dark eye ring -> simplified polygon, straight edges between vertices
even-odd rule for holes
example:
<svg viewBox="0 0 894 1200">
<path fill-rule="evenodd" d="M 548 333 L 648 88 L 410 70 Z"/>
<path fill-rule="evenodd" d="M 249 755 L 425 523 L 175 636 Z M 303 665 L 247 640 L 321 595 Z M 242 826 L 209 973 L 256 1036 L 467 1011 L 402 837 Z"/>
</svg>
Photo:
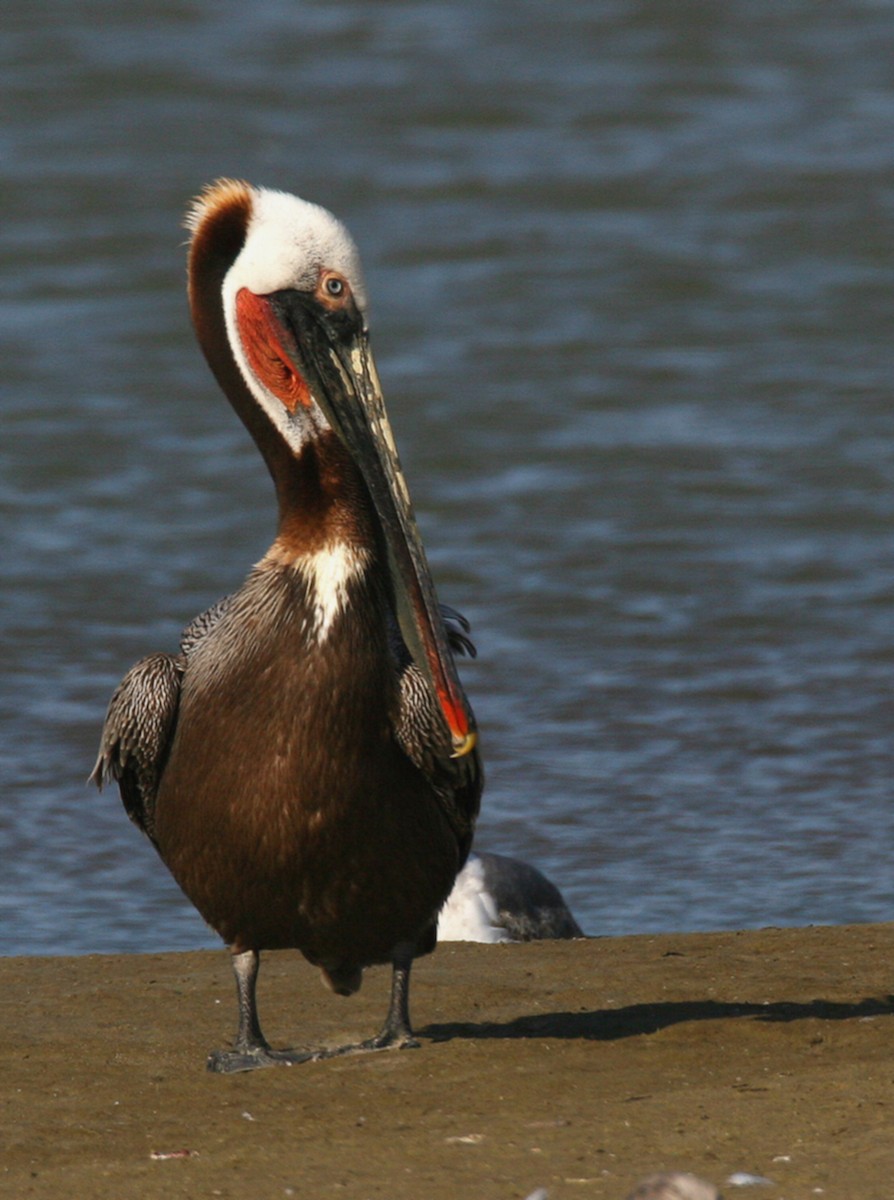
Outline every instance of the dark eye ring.
<svg viewBox="0 0 894 1200">
<path fill-rule="evenodd" d="M 343 295 L 345 290 L 345 284 L 343 280 L 335 276 L 330 276 L 325 282 L 325 288 L 328 294 L 332 297 L 339 297 Z"/>
</svg>

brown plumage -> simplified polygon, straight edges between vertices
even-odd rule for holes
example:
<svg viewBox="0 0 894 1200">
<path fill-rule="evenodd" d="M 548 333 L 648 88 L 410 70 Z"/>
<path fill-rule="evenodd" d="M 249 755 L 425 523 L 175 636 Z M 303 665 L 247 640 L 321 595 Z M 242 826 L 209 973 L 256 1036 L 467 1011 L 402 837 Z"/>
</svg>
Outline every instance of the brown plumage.
<svg viewBox="0 0 894 1200">
<path fill-rule="evenodd" d="M 411 1044 L 407 999 L 410 959 L 433 948 L 437 914 L 469 849 L 482 784 L 473 720 L 449 650 L 470 648 L 461 616 L 437 606 L 378 389 L 365 329 L 363 283 L 350 237 L 328 213 L 295 198 L 225 181 L 202 195 L 191 214 L 190 297 L 197 336 L 217 379 L 257 443 L 273 477 L 279 508 L 277 538 L 241 588 L 187 626 L 178 655 L 152 655 L 127 672 L 110 705 L 93 780 L 117 779 L 128 814 L 149 834 L 178 884 L 233 951 L 241 1015 L 235 1050 L 211 1055 L 212 1070 L 235 1070 L 365 1048 Z M 260 950 L 298 947 L 338 992 L 356 991 L 364 966 L 384 961 L 394 964 L 392 1002 L 382 1035 L 358 1046 L 299 1053 L 271 1051 L 259 1029 L 254 993 Z"/>
</svg>

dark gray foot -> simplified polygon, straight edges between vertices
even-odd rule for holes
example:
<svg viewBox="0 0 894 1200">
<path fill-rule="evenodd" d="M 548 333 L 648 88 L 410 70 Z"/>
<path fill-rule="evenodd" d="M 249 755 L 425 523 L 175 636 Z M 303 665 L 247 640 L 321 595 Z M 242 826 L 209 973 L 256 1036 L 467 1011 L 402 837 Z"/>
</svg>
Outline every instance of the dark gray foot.
<svg viewBox="0 0 894 1200">
<path fill-rule="evenodd" d="M 214 1073 L 239 1073 L 272 1066 L 283 1065 L 289 1066 L 312 1061 L 326 1054 L 319 1051 L 275 1051 L 263 1046 L 239 1050 L 217 1050 L 210 1053 L 207 1062 L 207 1071 Z"/>
<path fill-rule="evenodd" d="M 313 1059 L 326 1059 L 348 1055 L 388 1050 L 420 1049 L 420 1044 L 409 1031 L 398 1035 L 384 1029 L 379 1035 L 360 1042 L 332 1048 L 323 1048 L 313 1053 Z"/>
<path fill-rule="evenodd" d="M 398 1031 L 393 1031 L 386 1028 L 376 1036 L 366 1040 L 360 1044 L 361 1049 L 372 1050 L 397 1049 L 413 1049 L 420 1048 L 420 1043 L 409 1029 Z"/>
</svg>

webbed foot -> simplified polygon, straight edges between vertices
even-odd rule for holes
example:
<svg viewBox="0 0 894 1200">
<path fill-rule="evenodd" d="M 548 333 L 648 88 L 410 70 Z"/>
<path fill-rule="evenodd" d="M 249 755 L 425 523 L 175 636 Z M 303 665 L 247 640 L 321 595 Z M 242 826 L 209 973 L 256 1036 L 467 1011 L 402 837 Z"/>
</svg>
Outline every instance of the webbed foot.
<svg viewBox="0 0 894 1200">
<path fill-rule="evenodd" d="M 317 1059 L 325 1059 L 349 1055 L 387 1050 L 395 1050 L 416 1049 L 420 1048 L 420 1043 L 409 1031 L 397 1033 L 385 1029 L 380 1033 L 373 1037 L 357 1043 L 352 1043 L 337 1047 L 323 1048 L 313 1053 L 312 1058 Z"/>
<path fill-rule="evenodd" d="M 290 1066 L 313 1060 L 322 1056 L 320 1051 L 273 1050 L 266 1046 L 256 1046 L 243 1049 L 212 1051 L 207 1060 L 207 1071 L 214 1073 L 238 1073 L 268 1067 L 282 1065 Z"/>
</svg>

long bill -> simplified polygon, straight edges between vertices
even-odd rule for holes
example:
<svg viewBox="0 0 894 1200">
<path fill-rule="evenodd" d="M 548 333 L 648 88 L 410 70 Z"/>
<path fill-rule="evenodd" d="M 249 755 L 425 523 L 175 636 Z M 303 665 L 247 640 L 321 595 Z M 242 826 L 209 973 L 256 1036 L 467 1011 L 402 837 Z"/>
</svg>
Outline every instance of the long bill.
<svg viewBox="0 0 894 1200">
<path fill-rule="evenodd" d="M 472 752 L 478 739 L 474 718 L 461 684 L 448 643 L 434 587 L 384 403 L 383 394 L 365 332 L 343 347 L 328 347 L 331 364 L 338 372 L 343 395 L 336 404 L 328 394 L 321 405 L 330 424 L 343 440 L 364 478 L 383 527 L 391 563 L 398 619 L 408 649 L 432 688 L 450 735 L 450 756 L 458 759 Z"/>
</svg>

